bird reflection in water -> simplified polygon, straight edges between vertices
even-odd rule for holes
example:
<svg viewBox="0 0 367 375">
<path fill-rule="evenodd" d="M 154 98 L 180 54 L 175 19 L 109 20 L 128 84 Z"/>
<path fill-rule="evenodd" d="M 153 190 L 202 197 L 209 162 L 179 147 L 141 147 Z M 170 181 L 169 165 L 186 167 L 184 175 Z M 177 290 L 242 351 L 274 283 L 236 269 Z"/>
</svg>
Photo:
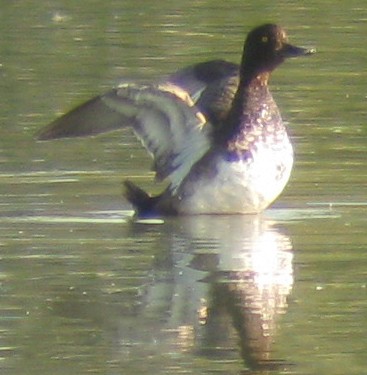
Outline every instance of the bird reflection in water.
<svg viewBox="0 0 367 375">
<path fill-rule="evenodd" d="M 187 366 L 189 358 L 205 357 L 215 361 L 215 365 L 237 362 L 239 352 L 247 369 L 265 371 L 288 367 L 284 361 L 274 358 L 273 343 L 276 339 L 276 329 L 280 315 L 287 311 L 287 298 L 291 292 L 293 281 L 293 253 L 290 239 L 271 221 L 256 215 L 210 215 L 205 216 L 170 218 L 162 225 L 144 225 L 134 222 L 124 228 L 124 237 L 139 239 L 148 237 L 154 233 L 153 243 L 149 242 L 149 254 L 155 251 L 154 260 L 149 269 L 150 278 L 141 284 L 139 295 L 104 294 L 94 299 L 88 294 L 87 300 L 75 290 L 71 290 L 65 295 L 60 295 L 54 300 L 50 309 L 53 314 L 86 322 L 93 322 L 92 328 L 106 333 L 111 340 L 109 360 L 125 366 L 126 362 L 144 357 L 146 361 L 141 363 L 144 369 L 154 366 L 147 358 L 160 366 L 180 366 L 176 358 L 185 358 L 183 366 Z M 127 279 L 125 273 L 117 290 L 124 290 Z M 98 290 L 101 286 L 96 285 L 91 289 Z"/>
<path fill-rule="evenodd" d="M 246 366 L 252 369 L 275 369 L 285 365 L 283 361 L 272 358 L 272 346 L 275 336 L 278 315 L 286 313 L 287 299 L 293 285 L 292 248 L 289 237 L 279 232 L 269 221 L 257 216 L 199 216 L 179 219 L 177 227 L 181 230 L 172 230 L 171 247 L 173 270 L 167 281 L 171 287 L 161 280 L 151 288 L 147 296 L 146 314 L 157 302 L 157 296 L 166 301 L 169 319 L 166 329 L 176 333 L 176 343 L 184 352 L 189 350 L 211 357 L 225 356 L 239 344 L 233 343 L 233 338 L 239 339 L 240 352 Z M 169 291 L 170 296 L 162 297 L 162 290 Z"/>
</svg>

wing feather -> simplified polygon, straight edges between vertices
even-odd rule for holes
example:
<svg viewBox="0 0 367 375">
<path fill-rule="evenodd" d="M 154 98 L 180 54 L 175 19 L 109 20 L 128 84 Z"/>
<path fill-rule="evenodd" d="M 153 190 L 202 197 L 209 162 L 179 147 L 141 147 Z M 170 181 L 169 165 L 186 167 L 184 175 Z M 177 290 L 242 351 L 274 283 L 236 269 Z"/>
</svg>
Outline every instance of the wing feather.
<svg viewBox="0 0 367 375">
<path fill-rule="evenodd" d="M 221 126 L 222 122 L 229 110 L 238 84 L 238 65 L 222 60 L 213 60 L 207 62 L 196 64 L 180 70 L 155 85 L 122 84 L 102 95 L 95 97 L 55 120 L 41 131 L 38 135 L 38 140 L 44 140 L 60 138 L 93 136 L 103 133 L 126 128 L 131 128 L 154 159 L 154 168 L 158 179 L 168 178 L 171 182 L 171 189 L 175 190 L 195 162 L 199 160 L 210 148 L 210 137 L 213 127 Z"/>
<path fill-rule="evenodd" d="M 88 136 L 119 129 L 130 127 L 135 133 L 154 160 L 154 168 L 158 179 L 170 178 L 172 190 L 176 188 L 195 162 L 206 153 L 210 146 L 209 134 L 211 126 L 197 108 L 188 93 L 176 86 L 167 83 L 158 85 L 147 85 L 123 84 L 103 95 L 94 98 L 56 120 L 39 133 L 38 139 L 43 140 L 68 137 Z"/>
</svg>

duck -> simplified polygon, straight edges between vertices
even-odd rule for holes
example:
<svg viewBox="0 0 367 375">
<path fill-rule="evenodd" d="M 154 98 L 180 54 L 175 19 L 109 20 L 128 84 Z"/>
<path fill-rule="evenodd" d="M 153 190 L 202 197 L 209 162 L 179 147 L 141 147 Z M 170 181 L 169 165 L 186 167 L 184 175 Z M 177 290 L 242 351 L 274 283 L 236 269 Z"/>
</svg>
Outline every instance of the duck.
<svg viewBox="0 0 367 375">
<path fill-rule="evenodd" d="M 272 72 L 288 58 L 312 55 L 316 49 L 295 46 L 289 43 L 286 31 L 279 25 L 268 23 L 256 27 L 250 31 L 245 40 L 240 65 L 224 60 L 211 60 L 189 66 L 153 83 L 121 83 L 110 91 L 91 99 L 56 119 L 36 134 L 39 141 L 72 137 L 85 137 L 126 128 L 131 128 L 153 159 L 153 167 L 157 181 L 167 180 L 168 185 L 160 194 L 152 196 L 129 180 L 124 181 L 124 196 L 132 205 L 138 217 L 174 215 L 227 214 L 258 214 L 270 206 L 281 193 L 289 181 L 293 164 L 293 147 L 278 107 L 269 89 L 269 80 Z"/>
</svg>

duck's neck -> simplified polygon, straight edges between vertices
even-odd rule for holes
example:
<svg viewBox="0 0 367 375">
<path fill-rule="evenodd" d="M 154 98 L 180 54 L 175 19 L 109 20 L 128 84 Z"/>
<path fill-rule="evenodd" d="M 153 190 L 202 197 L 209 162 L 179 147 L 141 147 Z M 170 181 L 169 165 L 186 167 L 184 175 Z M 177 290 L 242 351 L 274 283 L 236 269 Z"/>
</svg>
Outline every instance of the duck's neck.
<svg viewBox="0 0 367 375">
<path fill-rule="evenodd" d="M 231 112 L 232 112 L 239 117 L 245 114 L 252 114 L 258 110 L 259 106 L 270 98 L 272 97 L 269 91 L 268 84 L 270 74 L 268 72 L 252 76 L 241 76 L 237 92 L 236 92 Z"/>
<path fill-rule="evenodd" d="M 269 91 L 268 82 L 270 73 L 266 72 L 255 76 L 242 75 L 238 88 L 233 101 L 232 107 L 220 130 L 219 142 L 226 143 L 234 137 L 240 132 L 250 134 L 265 131 L 267 126 L 271 126 L 274 119 L 279 123 L 280 116 L 276 105 Z"/>
<path fill-rule="evenodd" d="M 237 123 L 239 119 L 245 120 L 244 116 L 256 116 L 264 103 L 274 102 L 269 91 L 268 83 L 270 73 L 264 73 L 253 76 L 241 76 L 237 92 L 236 93 L 230 115 L 229 122 Z"/>
</svg>

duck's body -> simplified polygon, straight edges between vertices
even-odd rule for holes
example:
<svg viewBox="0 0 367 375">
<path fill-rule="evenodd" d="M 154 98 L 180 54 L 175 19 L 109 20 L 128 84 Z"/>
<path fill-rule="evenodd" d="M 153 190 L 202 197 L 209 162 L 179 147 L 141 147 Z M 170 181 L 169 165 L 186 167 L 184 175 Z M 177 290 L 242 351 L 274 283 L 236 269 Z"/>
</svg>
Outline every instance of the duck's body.
<svg viewBox="0 0 367 375">
<path fill-rule="evenodd" d="M 224 122 L 227 132 L 220 131 L 222 125 L 218 124 L 218 130 L 212 133 L 214 147 L 210 148 L 208 152 L 195 164 L 179 186 L 174 192 L 169 188 L 167 193 L 158 201 L 155 208 L 159 212 L 187 214 L 193 214 L 210 213 L 215 214 L 238 213 L 254 213 L 261 212 L 281 193 L 289 179 L 293 163 L 293 150 L 280 114 L 267 86 L 256 78 L 247 89 L 249 98 L 247 102 L 248 107 L 244 108 L 240 116 L 244 120 L 232 126 L 237 127 L 236 131 L 228 131 L 228 123 L 230 119 L 230 113 Z"/>
<path fill-rule="evenodd" d="M 312 51 L 287 45 L 285 32 L 277 25 L 264 25 L 253 30 L 246 40 L 241 66 L 221 61 L 203 63 L 176 73 L 163 83 L 145 86 L 123 85 L 102 96 L 95 98 L 54 122 L 41 133 L 40 139 L 45 139 L 96 134 L 130 125 L 156 161 L 154 165 L 159 179 L 169 178 L 170 184 L 160 196 L 151 197 L 130 182 L 125 182 L 126 196 L 140 215 L 163 214 L 212 214 L 257 213 L 269 206 L 283 190 L 289 179 L 293 162 L 293 150 L 278 109 L 268 88 L 268 81 L 271 71 L 287 57 L 308 54 Z"/>
<path fill-rule="evenodd" d="M 232 159 L 232 154 L 225 151 L 210 152 L 198 167 L 193 169 L 180 186 L 176 194 L 169 198 L 169 205 L 167 206 L 163 198 L 156 207 L 158 212 L 186 214 L 233 214 L 237 213 L 242 214 L 259 213 L 269 206 L 283 190 L 290 177 L 293 161 L 293 152 L 291 144 L 288 140 L 281 147 L 277 146 L 276 150 L 271 144 L 260 144 L 253 151 L 244 153 L 244 155 Z"/>
</svg>

